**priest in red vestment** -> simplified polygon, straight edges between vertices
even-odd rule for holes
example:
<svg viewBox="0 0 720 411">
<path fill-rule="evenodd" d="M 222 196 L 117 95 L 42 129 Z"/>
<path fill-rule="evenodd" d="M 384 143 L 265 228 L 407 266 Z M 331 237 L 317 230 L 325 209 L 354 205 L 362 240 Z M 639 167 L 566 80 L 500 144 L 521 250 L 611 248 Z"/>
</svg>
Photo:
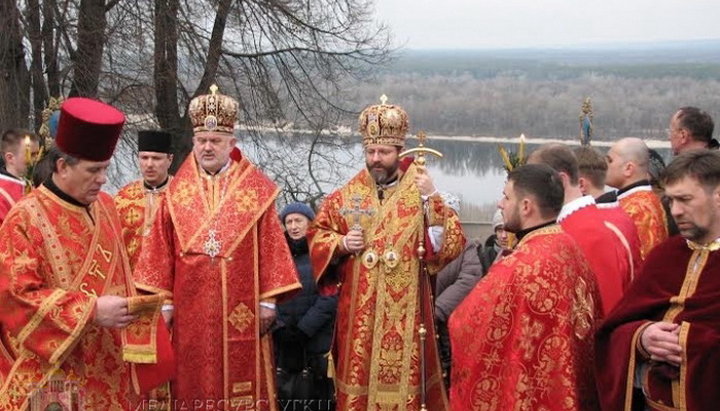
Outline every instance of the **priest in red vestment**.
<svg viewBox="0 0 720 411">
<path fill-rule="evenodd" d="M 38 154 L 39 150 L 39 140 L 37 136 L 27 131 L 19 129 L 9 129 L 4 132 L 0 141 L 0 153 L 3 161 L 0 170 L 0 224 L 1 224 L 14 204 L 29 190 L 25 178 L 28 167 Z"/>
<path fill-rule="evenodd" d="M 168 184 L 172 178 L 168 173 L 173 157 L 171 150 L 171 134 L 167 132 L 158 130 L 143 130 L 138 133 L 138 161 L 142 178 L 134 181 L 121 188 L 114 198 L 115 203 L 122 226 L 122 236 L 127 249 L 130 260 L 131 268 L 136 265 L 143 239 L 149 232 L 160 201 L 164 196 Z"/>
<path fill-rule="evenodd" d="M 451 340 L 453 351 L 450 401 L 453 410 L 593 410 L 597 405 L 593 376 L 593 336 L 600 313 L 600 298 L 595 278 L 578 244 L 554 222 L 563 204 L 563 189 L 560 176 L 547 165 L 529 164 L 510 171 L 499 206 L 503 211 L 504 229 L 516 233 L 519 242 L 511 254 L 492 265 L 488 273 L 451 315 L 449 325 Z"/>
<path fill-rule="evenodd" d="M 659 197 L 653 192 L 652 187 L 648 179 L 648 169 L 650 158 L 649 150 L 643 141 L 637 138 L 623 138 L 614 144 L 607 153 L 608 170 L 606 180 L 607 185 L 617 188 L 617 198 L 619 205 L 632 219 L 637 227 L 641 245 L 641 256 L 643 260 L 655 246 L 665 240 L 668 236 L 667 217 Z"/>
<path fill-rule="evenodd" d="M 270 410 L 276 408 L 271 336 L 268 332 L 275 315 L 275 299 L 301 286 L 274 205 L 279 188 L 244 156 L 237 161 L 229 157 L 236 143 L 233 132 L 239 108 L 237 101 L 217 92 L 217 86 L 211 86 L 211 94 L 195 97 L 188 108 L 194 132 L 192 153 L 183 163 L 168 187 L 142 248 L 134 273 L 139 288 L 150 293 L 160 293 L 169 296 L 163 309 L 171 324 L 177 361 L 177 377 L 172 383 L 173 405 L 176 409 L 247 409 Z"/>
<path fill-rule="evenodd" d="M 126 253 L 120 235 L 120 224 L 110 196 L 100 191 L 107 179 L 106 172 L 124 122 L 124 115 L 113 107 L 85 98 L 71 98 L 64 102 L 55 146 L 47 154 L 54 168 L 51 177 L 17 204 L 8 215 L 0 234 L 0 410 L 46 409 L 53 401 L 63 409 L 132 410 L 140 393 L 153 386 L 145 386 L 140 372 L 145 363 L 159 362 L 159 346 L 169 346 L 167 333 L 157 328 L 162 300 L 136 296 Z"/>
<path fill-rule="evenodd" d="M 546 164 L 558 172 L 563 182 L 564 194 L 564 204 L 556 220 L 562 227 L 579 245 L 596 277 L 602 301 L 602 311 L 605 316 L 620 299 L 627 288 L 640 264 L 639 256 L 640 252 L 639 247 L 631 250 L 631 242 L 625 236 L 620 228 L 608 218 L 606 211 L 598 209 L 592 196 L 582 194 L 578 182 L 578 162 L 571 149 L 561 144 L 546 144 L 534 151 L 528 158 L 528 164 Z"/>
<path fill-rule="evenodd" d="M 449 404 L 443 386 L 434 328 L 429 274 L 435 274 L 462 251 L 465 241 L 457 214 L 448 204 L 449 198 L 438 193 L 425 169 L 412 163 L 410 158 L 399 159 L 409 125 L 407 113 L 399 106 L 387 104 L 369 106 L 360 114 L 360 131 L 363 137 L 366 166 L 344 186 L 326 198 L 308 233 L 313 270 L 321 286 L 329 280 L 321 276 L 332 261 L 339 261 L 340 287 L 333 356 L 336 367 L 337 410 L 420 410 L 422 400 L 420 367 L 421 357 L 425 360 L 426 404 L 428 410 L 446 410 Z M 422 255 L 428 263 L 423 271 L 417 251 L 421 241 L 427 251 Z M 427 333 L 423 352 L 418 333 L 422 322 Z"/>
<path fill-rule="evenodd" d="M 597 336 L 597 384 L 603 408 L 607 410 L 651 409 L 656 410 L 715 410 L 720 402 L 720 391 L 716 387 L 720 370 L 720 292 L 720 175 L 720 152 L 707 150 L 687 152 L 677 156 L 665 171 L 664 180 L 667 195 L 671 201 L 671 211 L 682 236 L 675 236 L 657 246 L 646 259 L 641 273 L 616 308 L 607 319 Z"/>
<path fill-rule="evenodd" d="M 603 155 L 590 146 L 582 146 L 573 150 L 578 162 L 578 185 L 583 195 L 590 195 L 595 199 L 597 208 L 603 212 L 603 216 L 620 230 L 627 241 L 632 252 L 632 256 L 635 268 L 631 280 L 637 275 L 642 263 L 640 239 L 634 222 L 624 210 L 616 203 L 612 204 L 598 202 L 599 198 L 605 194 L 605 183 L 607 171 L 607 163 Z"/>
</svg>

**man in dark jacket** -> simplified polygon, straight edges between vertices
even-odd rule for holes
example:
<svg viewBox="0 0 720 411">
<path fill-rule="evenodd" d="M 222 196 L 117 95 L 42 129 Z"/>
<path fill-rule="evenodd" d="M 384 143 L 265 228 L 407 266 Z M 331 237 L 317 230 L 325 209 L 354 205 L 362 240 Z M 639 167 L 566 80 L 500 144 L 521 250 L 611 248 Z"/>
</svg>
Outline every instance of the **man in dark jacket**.
<svg viewBox="0 0 720 411">
<path fill-rule="evenodd" d="M 286 239 L 294 260 L 303 290 L 286 302 L 277 306 L 277 327 L 273 334 L 274 338 L 278 373 L 278 395 L 283 410 L 331 410 L 333 390 L 331 381 L 327 377 L 327 360 L 326 355 L 330 349 L 337 306 L 337 295 L 324 296 L 319 294 L 312 273 L 312 269 L 308 251 L 308 244 L 305 236 L 310 223 L 315 217 L 313 210 L 303 203 L 293 203 L 286 206 L 279 215 L 286 230 Z M 290 381 L 294 376 L 310 369 L 314 377 L 313 393 L 299 393 Z"/>
<path fill-rule="evenodd" d="M 455 308 L 473 288 L 484 273 L 480 258 L 482 246 L 478 241 L 468 241 L 461 255 L 451 262 L 438 273 L 436 279 L 435 316 L 439 339 L 439 352 L 445 383 L 449 388 L 449 381 L 451 357 L 451 350 L 447 325 L 447 321 L 450 315 Z"/>
</svg>

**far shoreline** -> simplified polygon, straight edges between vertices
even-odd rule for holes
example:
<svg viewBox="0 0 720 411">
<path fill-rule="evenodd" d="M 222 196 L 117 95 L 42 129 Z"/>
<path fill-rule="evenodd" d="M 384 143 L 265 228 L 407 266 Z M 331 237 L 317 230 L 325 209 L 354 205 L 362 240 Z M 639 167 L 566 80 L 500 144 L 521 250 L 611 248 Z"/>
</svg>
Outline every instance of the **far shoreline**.
<svg viewBox="0 0 720 411">
<path fill-rule="evenodd" d="M 517 144 L 521 141 L 519 137 L 468 136 L 467 136 L 427 135 L 427 140 L 437 140 L 469 142 L 492 143 Z M 236 133 L 239 131 L 252 131 L 261 133 L 268 132 L 272 132 L 279 136 L 307 135 L 316 135 L 319 133 L 309 130 L 282 128 L 262 127 L 249 127 L 240 125 L 236 127 Z M 568 139 L 552 138 L 530 137 L 525 136 L 525 140 L 526 144 L 539 145 L 550 143 L 558 143 L 577 146 L 581 145 L 579 139 Z M 358 143 L 362 141 L 358 133 L 350 132 L 348 127 L 341 127 L 336 130 L 323 130 L 319 134 L 328 135 L 335 135 L 348 140 L 353 138 L 357 138 Z M 646 143 L 649 148 L 658 149 L 670 149 L 670 142 L 666 140 L 648 139 L 641 139 Z M 609 147 L 613 145 L 615 141 L 626 137 L 620 137 L 614 141 L 609 141 L 591 140 L 591 145 L 601 147 Z M 416 140 L 416 135 L 409 135 L 407 139 Z"/>
<path fill-rule="evenodd" d="M 520 140 L 518 137 L 499 137 L 481 136 L 477 137 L 473 136 L 445 136 L 427 135 L 428 140 L 437 140 L 458 141 L 471 142 L 496 143 L 519 144 Z M 528 144 L 538 145 L 552 143 L 556 143 L 579 146 L 580 140 L 544 138 L 525 137 L 525 143 Z M 642 139 L 649 148 L 670 149 L 670 142 L 654 139 Z M 591 146 L 609 147 L 613 145 L 616 141 L 591 141 Z M 417 138 L 413 135 L 413 139 Z"/>
</svg>

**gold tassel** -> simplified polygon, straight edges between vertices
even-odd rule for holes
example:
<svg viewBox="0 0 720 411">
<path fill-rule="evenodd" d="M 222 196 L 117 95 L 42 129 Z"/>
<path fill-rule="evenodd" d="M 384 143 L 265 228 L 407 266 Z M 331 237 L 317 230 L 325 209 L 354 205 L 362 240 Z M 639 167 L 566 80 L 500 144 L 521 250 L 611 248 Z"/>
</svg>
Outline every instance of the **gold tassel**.
<svg viewBox="0 0 720 411">
<path fill-rule="evenodd" d="M 335 370 L 334 360 L 333 357 L 332 352 L 328 352 L 325 356 L 326 357 L 328 362 L 327 373 L 327 377 L 334 380 L 336 375 Z"/>
</svg>

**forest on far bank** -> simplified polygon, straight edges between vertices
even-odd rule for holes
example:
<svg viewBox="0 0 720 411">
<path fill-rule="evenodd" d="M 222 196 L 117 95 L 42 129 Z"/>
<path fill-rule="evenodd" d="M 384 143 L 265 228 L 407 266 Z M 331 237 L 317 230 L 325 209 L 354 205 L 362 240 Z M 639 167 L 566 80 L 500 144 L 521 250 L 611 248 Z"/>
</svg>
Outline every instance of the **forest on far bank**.
<svg viewBox="0 0 720 411">
<path fill-rule="evenodd" d="M 720 116 L 720 41 L 700 43 L 655 45 L 651 47 L 585 50 L 419 51 L 402 51 L 391 65 L 377 73 L 372 81 L 347 84 L 345 105 L 359 111 L 365 106 L 377 102 L 380 94 L 387 94 L 390 103 L 402 105 L 410 115 L 412 131 L 424 130 L 430 134 L 457 136 L 486 136 L 509 137 L 521 135 L 548 138 L 577 138 L 579 131 L 579 117 L 584 99 L 590 96 L 593 108 L 594 140 L 613 140 L 627 135 L 649 139 L 665 139 L 670 116 L 681 106 L 694 105 L 707 111 L 717 120 Z M 349 116 L 347 125 L 355 131 L 357 124 Z"/>
</svg>

